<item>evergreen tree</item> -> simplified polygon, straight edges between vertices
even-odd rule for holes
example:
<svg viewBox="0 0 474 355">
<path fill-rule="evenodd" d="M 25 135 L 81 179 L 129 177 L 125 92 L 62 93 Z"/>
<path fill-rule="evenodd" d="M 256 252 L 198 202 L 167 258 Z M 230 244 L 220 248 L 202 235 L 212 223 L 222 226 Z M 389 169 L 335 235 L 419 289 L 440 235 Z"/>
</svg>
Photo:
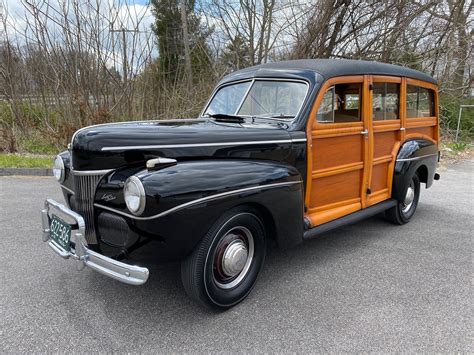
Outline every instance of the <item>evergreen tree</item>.
<svg viewBox="0 0 474 355">
<path fill-rule="evenodd" d="M 250 49 L 247 43 L 241 35 L 236 35 L 227 45 L 220 59 L 221 63 L 223 64 L 227 71 L 232 71 L 241 69 L 247 67 L 251 65 L 250 54 Z"/>
<path fill-rule="evenodd" d="M 158 43 L 160 76 L 165 79 L 174 82 L 181 80 L 184 72 L 185 55 L 183 29 L 180 11 L 181 0 L 151 0 L 152 10 L 156 18 L 153 28 Z M 192 69 L 193 73 L 198 73 L 208 70 L 210 66 L 209 51 L 206 41 L 212 30 L 207 29 L 201 25 L 200 20 L 195 11 L 195 0 L 184 0 L 189 37 L 188 41 L 190 49 Z"/>
</svg>

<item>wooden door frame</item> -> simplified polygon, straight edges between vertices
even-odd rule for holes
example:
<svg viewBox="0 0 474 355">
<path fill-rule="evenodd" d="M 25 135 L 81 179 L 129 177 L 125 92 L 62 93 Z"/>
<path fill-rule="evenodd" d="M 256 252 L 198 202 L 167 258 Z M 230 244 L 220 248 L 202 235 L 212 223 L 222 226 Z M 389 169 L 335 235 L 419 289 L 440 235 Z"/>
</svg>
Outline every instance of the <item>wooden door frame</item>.
<svg viewBox="0 0 474 355">
<path fill-rule="evenodd" d="M 370 121 L 372 126 L 370 132 L 372 138 L 368 140 L 371 147 L 371 160 L 368 169 L 370 170 L 368 180 L 368 187 L 372 186 L 372 178 L 374 166 L 374 163 L 385 163 L 389 162 L 386 179 L 388 191 L 387 192 L 388 196 L 391 196 L 392 191 L 393 173 L 397 154 L 401 144 L 404 140 L 405 134 L 405 120 L 406 106 L 405 102 L 406 98 L 406 93 L 405 78 L 395 76 L 375 75 L 371 75 L 369 79 L 371 84 L 380 83 L 390 83 L 399 84 L 398 119 L 373 121 L 373 90 L 370 90 L 370 96 L 368 102 L 370 112 L 368 118 Z M 398 130 L 397 140 L 392 149 L 390 154 L 385 157 L 374 158 L 375 154 L 375 133 Z M 374 195 L 370 198 L 374 200 L 366 204 L 371 205 L 384 201 L 384 198 L 378 198 Z"/>
<path fill-rule="evenodd" d="M 320 138 L 350 135 L 354 135 L 355 131 L 359 133 L 365 129 L 369 129 L 367 117 L 367 102 L 366 96 L 369 91 L 368 82 L 368 75 L 352 75 L 348 76 L 342 76 L 336 77 L 326 80 L 320 88 L 315 101 L 312 106 L 306 126 L 307 144 L 307 179 L 305 201 L 305 211 L 309 208 L 312 188 L 313 172 L 313 145 L 314 133 Z M 362 93 L 361 97 L 362 101 L 361 112 L 361 116 L 362 120 L 358 122 L 330 123 L 330 127 L 325 123 L 318 123 L 316 119 L 318 110 L 322 100 L 327 90 L 332 86 L 339 84 L 356 84 L 362 84 Z M 368 144 L 366 139 L 362 148 L 364 152 L 363 163 L 363 179 L 367 178 L 366 171 L 366 160 L 368 153 Z M 363 208 L 365 201 L 365 194 L 361 194 L 361 208 Z M 365 192 L 365 180 L 363 180 L 361 186 L 361 192 Z"/>
</svg>

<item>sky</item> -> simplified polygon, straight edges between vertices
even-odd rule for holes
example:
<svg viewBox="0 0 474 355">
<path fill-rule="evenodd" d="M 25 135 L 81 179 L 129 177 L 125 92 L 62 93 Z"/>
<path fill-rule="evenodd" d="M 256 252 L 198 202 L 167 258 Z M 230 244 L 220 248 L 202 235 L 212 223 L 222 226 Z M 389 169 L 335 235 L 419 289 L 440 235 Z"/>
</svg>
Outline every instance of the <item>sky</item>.
<svg viewBox="0 0 474 355">
<path fill-rule="evenodd" d="M 145 5 L 149 4 L 149 0 L 128 0 L 127 2 L 130 4 Z"/>
<path fill-rule="evenodd" d="M 90 9 L 100 4 L 100 16 L 98 22 L 102 35 L 112 39 L 102 41 L 103 45 L 102 52 L 107 54 L 107 63 L 111 66 L 122 68 L 123 49 L 121 33 L 113 33 L 109 30 L 119 30 L 123 28 L 130 30 L 138 30 L 139 34 L 126 33 L 128 59 L 133 57 L 132 51 L 142 50 L 155 42 L 151 39 L 151 29 L 154 19 L 149 6 L 149 0 L 27 0 L 40 6 L 43 12 L 50 15 L 41 17 L 40 25 L 45 26 L 49 33 L 56 33 L 59 43 L 65 39 L 62 29 L 54 22 L 65 23 L 62 14 L 62 5 L 69 9 L 68 16 L 68 22 L 74 29 L 74 13 L 72 4 L 76 3 L 85 10 L 84 14 L 89 14 Z M 7 20 L 7 26 L 2 28 L 0 35 L 7 36 L 11 42 L 15 42 L 21 46 L 25 44 L 28 32 L 27 20 L 32 23 L 33 16 L 27 10 L 27 4 L 22 0 L 0 0 L 3 7 L 3 15 Z M 133 67 L 140 66 L 139 58 L 135 63 L 129 63 Z M 156 48 L 150 49 L 152 56 L 157 56 Z M 91 18 L 95 16 L 92 9 Z"/>
</svg>

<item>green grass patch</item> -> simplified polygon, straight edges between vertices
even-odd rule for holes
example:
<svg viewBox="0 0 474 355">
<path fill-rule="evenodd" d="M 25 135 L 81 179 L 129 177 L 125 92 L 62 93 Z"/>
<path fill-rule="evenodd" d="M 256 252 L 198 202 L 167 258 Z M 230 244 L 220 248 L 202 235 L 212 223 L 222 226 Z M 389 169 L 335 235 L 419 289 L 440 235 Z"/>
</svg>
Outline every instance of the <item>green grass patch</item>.
<svg viewBox="0 0 474 355">
<path fill-rule="evenodd" d="M 458 142 L 454 142 L 446 144 L 447 148 L 448 148 L 456 152 L 461 152 L 465 150 L 469 147 L 468 143 L 464 142 L 465 141 L 462 141 Z"/>
<path fill-rule="evenodd" d="M 24 139 L 21 143 L 23 150 L 30 153 L 43 155 L 54 156 L 59 152 L 57 148 L 50 142 L 45 141 L 44 138 L 39 137 L 35 136 L 37 137 L 31 138 L 31 137 Z"/>
<path fill-rule="evenodd" d="M 0 168 L 52 168 L 54 157 L 55 156 L 35 155 L 6 154 L 0 153 Z"/>
</svg>

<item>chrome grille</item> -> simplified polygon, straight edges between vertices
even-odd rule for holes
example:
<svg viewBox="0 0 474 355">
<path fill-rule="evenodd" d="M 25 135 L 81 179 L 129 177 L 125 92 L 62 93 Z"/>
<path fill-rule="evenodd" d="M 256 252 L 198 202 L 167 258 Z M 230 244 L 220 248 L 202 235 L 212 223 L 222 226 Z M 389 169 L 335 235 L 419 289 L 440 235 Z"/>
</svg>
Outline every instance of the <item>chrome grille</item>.
<svg viewBox="0 0 474 355">
<path fill-rule="evenodd" d="M 85 238 L 88 244 L 97 244 L 97 239 L 95 234 L 94 221 L 94 197 L 96 188 L 98 183 L 104 174 L 102 172 L 99 174 L 93 174 L 89 172 L 86 174 L 79 172 L 73 172 L 75 204 L 73 210 L 83 216 L 85 223 Z"/>
</svg>

